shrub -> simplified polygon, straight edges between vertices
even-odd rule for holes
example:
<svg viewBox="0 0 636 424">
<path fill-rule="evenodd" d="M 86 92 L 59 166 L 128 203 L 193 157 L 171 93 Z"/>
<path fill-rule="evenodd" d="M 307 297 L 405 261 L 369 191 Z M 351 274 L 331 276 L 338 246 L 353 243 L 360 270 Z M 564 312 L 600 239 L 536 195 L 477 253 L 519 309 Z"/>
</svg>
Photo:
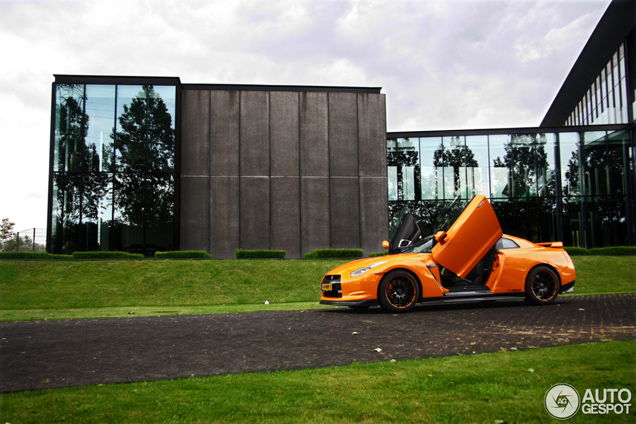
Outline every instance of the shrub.
<svg viewBox="0 0 636 424">
<path fill-rule="evenodd" d="M 611 247 L 604 247 L 587 249 L 578 247 L 564 247 L 570 256 L 581 256 L 585 255 L 600 256 L 632 256 L 636 255 L 636 246 L 615 246 Z"/>
<path fill-rule="evenodd" d="M 316 249 L 315 251 L 309 252 L 304 255 L 304 258 L 308 259 L 311 258 L 354 258 L 363 257 L 363 249 Z"/>
<path fill-rule="evenodd" d="M 237 249 L 235 252 L 235 257 L 238 259 L 244 259 L 248 258 L 253 259 L 284 259 L 286 255 L 286 250 L 249 250 Z"/>
<path fill-rule="evenodd" d="M 384 256 L 388 255 L 388 251 L 384 251 L 380 252 L 371 252 L 369 255 L 369 257 L 377 257 Z"/>
<path fill-rule="evenodd" d="M 629 256 L 636 255 L 636 246 L 615 246 L 613 247 L 607 247 L 595 248 L 589 249 L 589 254 L 596 256 Z"/>
<path fill-rule="evenodd" d="M 75 259 L 144 259 L 144 255 L 140 254 L 132 254 L 127 252 L 115 251 L 87 251 L 85 252 L 74 252 L 72 256 L 74 260 Z"/>
<path fill-rule="evenodd" d="M 588 249 L 583 248 L 579 247 L 567 247 L 567 246 L 563 248 L 571 256 L 580 256 L 589 255 L 589 253 Z"/>
<path fill-rule="evenodd" d="M 0 252 L 0 259 L 47 259 L 49 260 L 54 259 L 72 259 L 71 255 L 64 255 L 52 254 L 45 252 L 29 252 L 24 251 L 20 252 Z"/>
<path fill-rule="evenodd" d="M 166 259 L 210 259 L 211 255 L 204 251 L 156 251 L 155 254 L 155 258 Z"/>
</svg>

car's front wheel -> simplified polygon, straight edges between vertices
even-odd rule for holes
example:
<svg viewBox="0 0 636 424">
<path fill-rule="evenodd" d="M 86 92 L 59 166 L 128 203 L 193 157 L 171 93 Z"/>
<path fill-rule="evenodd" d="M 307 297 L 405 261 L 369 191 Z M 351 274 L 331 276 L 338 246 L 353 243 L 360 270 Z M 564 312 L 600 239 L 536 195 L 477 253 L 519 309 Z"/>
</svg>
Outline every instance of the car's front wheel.
<svg viewBox="0 0 636 424">
<path fill-rule="evenodd" d="M 381 281 L 378 293 L 380 306 L 384 309 L 391 312 L 406 312 L 411 310 L 416 304 L 420 297 L 420 286 L 415 276 L 407 270 L 395 270 L 386 274 Z"/>
<path fill-rule="evenodd" d="M 525 292 L 527 301 L 534 304 L 543 305 L 553 303 L 556 299 L 560 290 L 560 279 L 556 271 L 549 267 L 541 265 L 536 267 L 531 270 L 526 279 Z"/>
</svg>

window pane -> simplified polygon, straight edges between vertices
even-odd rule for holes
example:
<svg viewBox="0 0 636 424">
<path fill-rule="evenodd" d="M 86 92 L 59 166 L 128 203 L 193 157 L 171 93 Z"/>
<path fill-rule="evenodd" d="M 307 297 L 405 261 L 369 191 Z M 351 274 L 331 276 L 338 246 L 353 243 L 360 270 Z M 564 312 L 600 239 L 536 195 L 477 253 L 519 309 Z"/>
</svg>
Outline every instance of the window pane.
<svg viewBox="0 0 636 424">
<path fill-rule="evenodd" d="M 113 153 L 112 137 L 115 120 L 115 85 L 86 85 L 86 113 L 88 117 L 88 128 L 86 140 L 86 144 L 89 151 L 87 167 L 87 171 L 92 172 L 112 171 L 112 165 Z"/>
<path fill-rule="evenodd" d="M 470 199 L 474 195 L 482 194 L 490 197 L 488 171 L 488 136 L 466 136 L 466 147 L 468 156 L 467 165 L 467 195 Z"/>
<path fill-rule="evenodd" d="M 66 171 L 79 172 L 81 169 L 81 158 L 85 145 L 87 117 L 84 111 L 84 86 L 79 84 L 56 84 L 56 106 L 54 157 L 54 171 Z"/>
<path fill-rule="evenodd" d="M 440 199 L 443 191 L 442 174 L 442 168 L 435 165 L 435 152 L 441 144 L 441 138 L 436 137 L 430 138 L 420 138 L 421 166 L 421 196 L 423 200 L 433 200 Z"/>
<path fill-rule="evenodd" d="M 397 166 L 388 166 L 388 201 L 394 201 L 398 200 L 398 183 L 397 170 Z"/>
<path fill-rule="evenodd" d="M 491 193 L 492 198 L 505 198 L 509 196 L 509 171 L 506 162 L 506 148 L 510 143 L 510 137 L 507 135 L 489 135 L 490 163 Z"/>
</svg>

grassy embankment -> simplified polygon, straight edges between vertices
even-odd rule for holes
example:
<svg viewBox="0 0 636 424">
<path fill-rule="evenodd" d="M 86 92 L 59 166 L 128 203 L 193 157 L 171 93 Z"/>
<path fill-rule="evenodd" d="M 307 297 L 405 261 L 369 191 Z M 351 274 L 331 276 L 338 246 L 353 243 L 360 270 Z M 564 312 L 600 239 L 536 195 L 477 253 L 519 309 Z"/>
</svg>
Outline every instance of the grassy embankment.
<svg viewBox="0 0 636 424">
<path fill-rule="evenodd" d="M 130 316 L 131 311 L 135 316 L 177 314 L 216 313 L 319 308 L 319 283 L 326 272 L 344 262 L 340 260 L 278 260 L 130 261 L 0 261 L 0 321 L 20 320 Z M 636 291 L 636 257 L 602 257 L 580 256 L 573 258 L 577 271 L 576 294 L 627 293 Z"/>
</svg>

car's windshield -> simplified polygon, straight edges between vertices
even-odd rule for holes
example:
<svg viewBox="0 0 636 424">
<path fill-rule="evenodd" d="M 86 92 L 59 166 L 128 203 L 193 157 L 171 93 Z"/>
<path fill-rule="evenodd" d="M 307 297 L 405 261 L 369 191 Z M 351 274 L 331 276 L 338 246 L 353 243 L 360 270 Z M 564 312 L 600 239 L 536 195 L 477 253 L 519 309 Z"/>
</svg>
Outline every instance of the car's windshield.
<svg viewBox="0 0 636 424">
<path fill-rule="evenodd" d="M 420 239 L 413 243 L 413 245 L 406 249 L 401 252 L 403 253 L 431 253 L 433 248 L 435 244 L 434 236 L 428 236 Z"/>
</svg>

